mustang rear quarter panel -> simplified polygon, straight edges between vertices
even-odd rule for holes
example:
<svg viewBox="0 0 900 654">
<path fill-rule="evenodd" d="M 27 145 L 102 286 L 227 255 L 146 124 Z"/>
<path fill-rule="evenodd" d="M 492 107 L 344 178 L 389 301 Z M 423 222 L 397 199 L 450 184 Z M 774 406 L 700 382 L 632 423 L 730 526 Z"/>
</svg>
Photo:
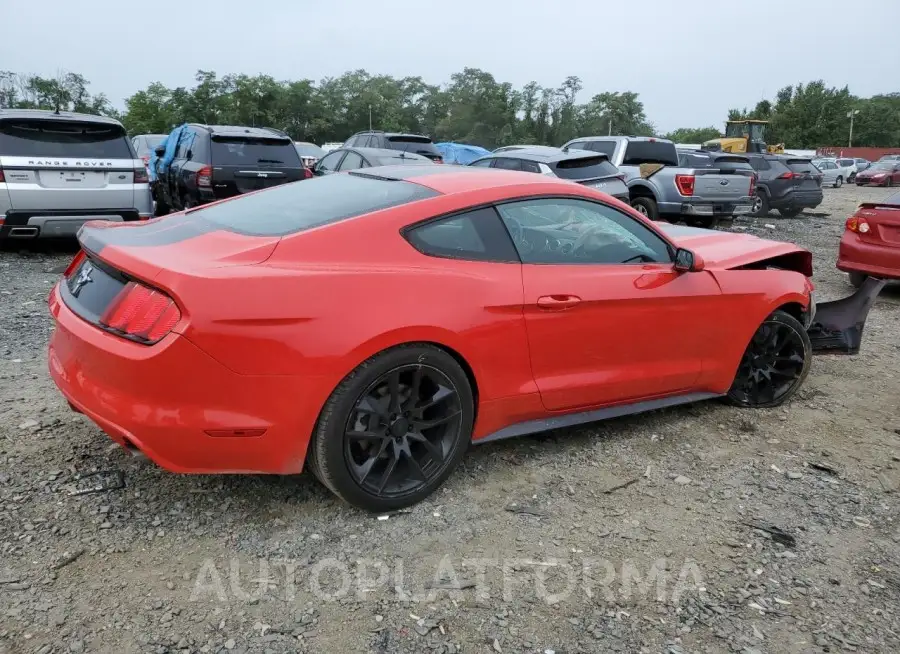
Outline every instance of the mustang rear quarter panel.
<svg viewBox="0 0 900 654">
<path fill-rule="evenodd" d="M 719 333 L 720 341 L 710 347 L 722 355 L 717 361 L 714 376 L 715 391 L 726 392 L 730 387 L 742 356 L 753 334 L 765 318 L 778 308 L 787 304 L 799 304 L 805 312 L 809 307 L 809 296 L 810 284 L 803 274 L 791 271 L 770 269 L 766 270 L 711 270 L 723 292 L 723 324 L 726 328 Z"/>
</svg>

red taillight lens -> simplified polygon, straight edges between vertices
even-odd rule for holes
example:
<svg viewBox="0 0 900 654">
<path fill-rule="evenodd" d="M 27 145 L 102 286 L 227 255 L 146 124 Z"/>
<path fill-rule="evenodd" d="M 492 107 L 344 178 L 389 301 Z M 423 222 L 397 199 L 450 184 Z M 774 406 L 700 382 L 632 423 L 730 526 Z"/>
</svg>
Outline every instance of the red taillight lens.
<svg viewBox="0 0 900 654">
<path fill-rule="evenodd" d="M 438 157 L 433 160 L 435 164 L 442 164 L 444 163 L 442 158 Z"/>
<path fill-rule="evenodd" d="M 857 233 L 864 234 L 870 232 L 870 226 L 866 219 L 855 215 L 847 219 L 845 226 L 847 230 Z"/>
<path fill-rule="evenodd" d="M 0 168 L 0 183 L 6 182 L 5 181 L 5 179 L 4 174 L 2 168 Z"/>
<path fill-rule="evenodd" d="M 141 183 L 149 183 L 149 174 L 147 168 L 140 168 L 134 170 L 134 183 L 138 184 Z"/>
<path fill-rule="evenodd" d="M 304 168 L 304 179 L 310 179 L 314 176 L 312 170 L 309 168 Z"/>
<path fill-rule="evenodd" d="M 786 172 L 779 175 L 778 179 L 782 179 L 789 180 L 799 176 L 798 175 L 792 172 Z"/>
<path fill-rule="evenodd" d="M 86 256 L 84 251 L 80 250 L 68 265 L 63 274 L 64 278 L 69 278 L 85 258 Z"/>
<path fill-rule="evenodd" d="M 100 321 L 102 325 L 149 344 L 157 341 L 169 333 L 181 318 L 180 311 L 172 299 L 160 291 L 135 282 L 129 282 L 120 292 Z"/>
<path fill-rule="evenodd" d="M 198 187 L 211 187 L 212 179 L 212 170 L 211 166 L 205 166 L 196 173 L 196 183 Z"/>
<path fill-rule="evenodd" d="M 680 194 L 684 196 L 692 196 L 694 191 L 695 179 L 695 175 L 676 175 L 675 180 L 676 186 Z"/>
</svg>

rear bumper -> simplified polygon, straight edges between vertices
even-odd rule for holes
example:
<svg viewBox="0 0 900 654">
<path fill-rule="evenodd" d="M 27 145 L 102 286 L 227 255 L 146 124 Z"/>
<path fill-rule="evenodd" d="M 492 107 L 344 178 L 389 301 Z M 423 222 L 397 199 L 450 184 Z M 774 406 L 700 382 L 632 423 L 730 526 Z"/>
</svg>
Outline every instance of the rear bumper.
<svg viewBox="0 0 900 654">
<path fill-rule="evenodd" d="M 860 350 L 866 318 L 878 295 L 886 283 L 884 279 L 869 277 L 855 293 L 843 299 L 824 303 L 818 303 L 807 331 L 809 336 L 814 354 L 856 354 Z"/>
<path fill-rule="evenodd" d="M 775 209 L 797 208 L 800 209 L 817 207 L 823 202 L 824 196 L 822 189 L 812 191 L 791 191 L 780 197 L 770 197 L 769 202 L 770 208 Z"/>
<path fill-rule="evenodd" d="M 861 179 L 858 175 L 855 179 L 855 183 L 859 186 L 883 186 L 887 185 L 888 181 L 887 177 L 880 179 L 876 180 L 870 177 L 864 178 Z"/>
<path fill-rule="evenodd" d="M 752 199 L 749 195 L 734 200 L 724 201 L 708 201 L 701 199 L 697 199 L 686 202 L 669 202 L 660 204 L 660 212 L 664 214 L 676 214 L 684 216 L 736 216 L 749 213 L 752 209 Z"/>
<path fill-rule="evenodd" d="M 836 267 L 845 272 L 857 272 L 872 276 L 893 279 L 900 279 L 900 246 L 896 246 L 873 244 L 862 241 L 858 235 L 852 232 L 845 231 L 840 241 L 838 258 Z"/>
<path fill-rule="evenodd" d="M 139 345 L 105 332 L 82 320 L 63 303 L 57 286 L 51 293 L 50 309 L 56 325 L 47 351 L 50 376 L 67 400 L 119 444 L 136 448 L 161 467 L 179 473 L 296 473 L 302 470 L 307 445 L 320 408 L 302 400 L 311 396 L 316 380 L 298 377 L 239 375 L 224 367 L 184 337 L 172 333 L 154 346 Z"/>
<path fill-rule="evenodd" d="M 44 211 L 40 210 L 20 211 L 12 210 L 7 213 L 0 229 L 0 239 L 9 238 L 42 238 L 75 237 L 81 226 L 87 221 L 94 220 L 119 222 L 149 219 L 152 215 L 149 206 L 145 211 L 136 208 L 92 210 L 62 210 Z"/>
</svg>

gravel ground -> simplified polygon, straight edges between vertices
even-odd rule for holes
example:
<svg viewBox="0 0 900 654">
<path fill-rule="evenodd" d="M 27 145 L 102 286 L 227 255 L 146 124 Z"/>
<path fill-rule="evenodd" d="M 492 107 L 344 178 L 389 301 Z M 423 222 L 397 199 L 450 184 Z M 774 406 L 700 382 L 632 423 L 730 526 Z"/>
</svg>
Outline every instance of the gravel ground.
<svg viewBox="0 0 900 654">
<path fill-rule="evenodd" d="M 862 354 L 852 357 L 817 357 L 805 387 L 787 407 L 745 412 L 712 402 L 474 448 L 441 491 L 411 510 L 378 518 L 346 507 L 305 474 L 295 478 L 176 476 L 121 451 L 90 422 L 69 410 L 45 372 L 45 345 L 51 329 L 45 297 L 72 253 L 47 248 L 0 253 L 0 652 L 376 652 L 650 652 L 900 652 L 900 532 L 898 526 L 900 471 L 900 289 L 887 288 L 869 318 Z M 799 243 L 814 252 L 820 300 L 834 299 L 853 291 L 834 263 L 844 220 L 861 200 L 885 196 L 885 189 L 828 188 L 824 205 L 795 219 L 740 219 L 730 228 Z M 82 475 L 121 470 L 125 487 L 89 493 Z"/>
</svg>

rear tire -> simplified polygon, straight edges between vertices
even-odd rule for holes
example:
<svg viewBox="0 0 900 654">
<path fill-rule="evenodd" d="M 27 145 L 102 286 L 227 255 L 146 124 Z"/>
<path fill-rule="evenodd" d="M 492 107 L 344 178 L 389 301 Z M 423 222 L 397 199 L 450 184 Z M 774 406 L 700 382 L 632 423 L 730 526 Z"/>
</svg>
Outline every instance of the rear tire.
<svg viewBox="0 0 900 654">
<path fill-rule="evenodd" d="M 769 213 L 770 209 L 768 198 L 765 193 L 757 191 L 757 192 L 754 198 L 753 208 L 751 211 L 751 215 L 758 217 L 766 216 Z"/>
<path fill-rule="evenodd" d="M 781 216 L 787 218 L 793 218 L 797 216 L 801 213 L 801 209 L 793 208 L 787 209 L 779 209 L 778 211 Z"/>
<path fill-rule="evenodd" d="M 726 396 L 726 401 L 732 405 L 750 408 L 768 408 L 778 406 L 785 402 L 801 387 L 809 372 L 812 356 L 812 349 L 809 337 L 803 326 L 796 318 L 781 310 L 777 310 L 766 318 L 753 335 L 740 362 L 733 384 Z"/>
<path fill-rule="evenodd" d="M 474 418 L 473 390 L 460 364 L 446 351 L 429 344 L 409 344 L 383 351 L 362 363 L 341 382 L 328 399 L 319 417 L 308 451 L 308 465 L 321 483 L 343 500 L 363 510 L 377 512 L 397 510 L 418 503 L 436 490 L 459 464 L 471 441 Z"/>
<path fill-rule="evenodd" d="M 640 213 L 652 221 L 657 221 L 659 218 L 658 206 L 656 202 L 653 198 L 643 196 L 639 196 L 631 200 L 631 206 Z"/>
<path fill-rule="evenodd" d="M 855 272 L 848 273 L 850 283 L 856 288 L 860 288 L 866 280 L 868 276 L 862 273 Z"/>
<path fill-rule="evenodd" d="M 835 181 L 834 186 L 834 188 L 839 188 L 843 185 L 843 180 L 842 176 L 838 176 Z"/>
</svg>

